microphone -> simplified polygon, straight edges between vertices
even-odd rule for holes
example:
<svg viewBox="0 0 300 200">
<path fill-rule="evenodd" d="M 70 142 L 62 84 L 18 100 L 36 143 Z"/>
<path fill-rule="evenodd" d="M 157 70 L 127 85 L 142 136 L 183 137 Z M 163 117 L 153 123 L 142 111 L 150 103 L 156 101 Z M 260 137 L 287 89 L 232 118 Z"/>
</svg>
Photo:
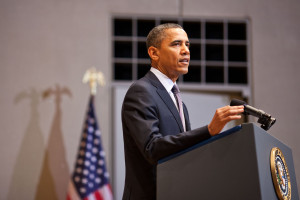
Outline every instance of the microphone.
<svg viewBox="0 0 300 200">
<path fill-rule="evenodd" d="M 259 118 L 257 122 L 261 124 L 261 128 L 262 128 L 265 130 L 269 130 L 271 126 L 275 124 L 276 120 L 276 119 L 271 117 L 271 115 L 263 111 L 264 110 L 257 109 L 251 106 L 246 104 L 246 102 L 236 99 L 232 99 L 230 103 L 230 106 L 236 106 L 243 105 L 244 107 L 244 115 L 251 115 Z"/>
</svg>

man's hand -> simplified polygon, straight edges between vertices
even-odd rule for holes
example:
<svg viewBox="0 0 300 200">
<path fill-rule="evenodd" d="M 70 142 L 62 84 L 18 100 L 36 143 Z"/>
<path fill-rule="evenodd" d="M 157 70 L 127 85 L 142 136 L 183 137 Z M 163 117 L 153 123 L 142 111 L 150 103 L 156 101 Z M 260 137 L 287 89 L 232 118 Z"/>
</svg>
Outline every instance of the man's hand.
<svg viewBox="0 0 300 200">
<path fill-rule="evenodd" d="M 212 120 L 208 126 L 208 130 L 209 130 L 211 136 L 217 135 L 224 127 L 227 123 L 233 120 L 236 120 L 241 118 L 241 115 L 238 115 L 244 112 L 244 106 L 224 106 L 226 107 L 218 108 L 216 111 L 214 116 Z"/>
</svg>

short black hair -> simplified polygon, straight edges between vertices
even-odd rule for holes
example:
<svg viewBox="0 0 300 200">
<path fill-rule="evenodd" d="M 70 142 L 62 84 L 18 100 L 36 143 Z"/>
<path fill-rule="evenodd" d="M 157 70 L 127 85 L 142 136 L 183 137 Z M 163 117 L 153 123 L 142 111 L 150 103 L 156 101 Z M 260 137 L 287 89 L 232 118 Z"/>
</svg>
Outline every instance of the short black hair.
<svg viewBox="0 0 300 200">
<path fill-rule="evenodd" d="M 177 28 L 184 29 L 179 24 L 171 23 L 164 23 L 166 24 L 161 24 L 153 28 L 149 33 L 147 37 L 146 44 L 148 50 L 149 48 L 149 47 L 153 46 L 157 48 L 159 48 L 161 44 L 162 41 L 166 35 L 165 34 L 165 30 L 173 28 Z"/>
</svg>

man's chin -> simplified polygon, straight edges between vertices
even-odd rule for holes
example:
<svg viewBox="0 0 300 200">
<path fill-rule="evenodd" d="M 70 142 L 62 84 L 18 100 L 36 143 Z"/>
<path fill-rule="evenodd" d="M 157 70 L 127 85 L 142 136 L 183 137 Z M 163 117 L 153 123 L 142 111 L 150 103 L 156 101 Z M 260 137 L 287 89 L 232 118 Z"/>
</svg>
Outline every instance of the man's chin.
<svg viewBox="0 0 300 200">
<path fill-rule="evenodd" d="M 184 75 L 188 73 L 188 68 L 184 69 L 182 69 L 181 74 L 182 75 Z"/>
</svg>

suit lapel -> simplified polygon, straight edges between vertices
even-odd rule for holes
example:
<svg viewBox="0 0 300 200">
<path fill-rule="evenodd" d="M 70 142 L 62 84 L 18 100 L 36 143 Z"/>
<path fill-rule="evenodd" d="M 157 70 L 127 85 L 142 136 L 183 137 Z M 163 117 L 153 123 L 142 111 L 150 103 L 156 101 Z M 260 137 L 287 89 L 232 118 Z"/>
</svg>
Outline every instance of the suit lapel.
<svg viewBox="0 0 300 200">
<path fill-rule="evenodd" d="M 157 92 L 160 97 L 166 105 L 171 113 L 172 113 L 179 127 L 181 132 L 183 132 L 184 131 L 180 116 L 178 111 L 171 98 L 169 94 L 164 87 L 160 82 L 156 76 L 150 71 L 146 74 L 146 76 L 150 81 L 157 89 Z M 186 117 L 186 114 L 185 115 Z"/>
<path fill-rule="evenodd" d="M 166 90 L 162 90 L 158 89 L 157 92 L 168 108 L 175 118 L 179 127 L 181 131 L 182 133 L 183 131 L 183 127 L 179 113 L 170 96 Z"/>
</svg>

